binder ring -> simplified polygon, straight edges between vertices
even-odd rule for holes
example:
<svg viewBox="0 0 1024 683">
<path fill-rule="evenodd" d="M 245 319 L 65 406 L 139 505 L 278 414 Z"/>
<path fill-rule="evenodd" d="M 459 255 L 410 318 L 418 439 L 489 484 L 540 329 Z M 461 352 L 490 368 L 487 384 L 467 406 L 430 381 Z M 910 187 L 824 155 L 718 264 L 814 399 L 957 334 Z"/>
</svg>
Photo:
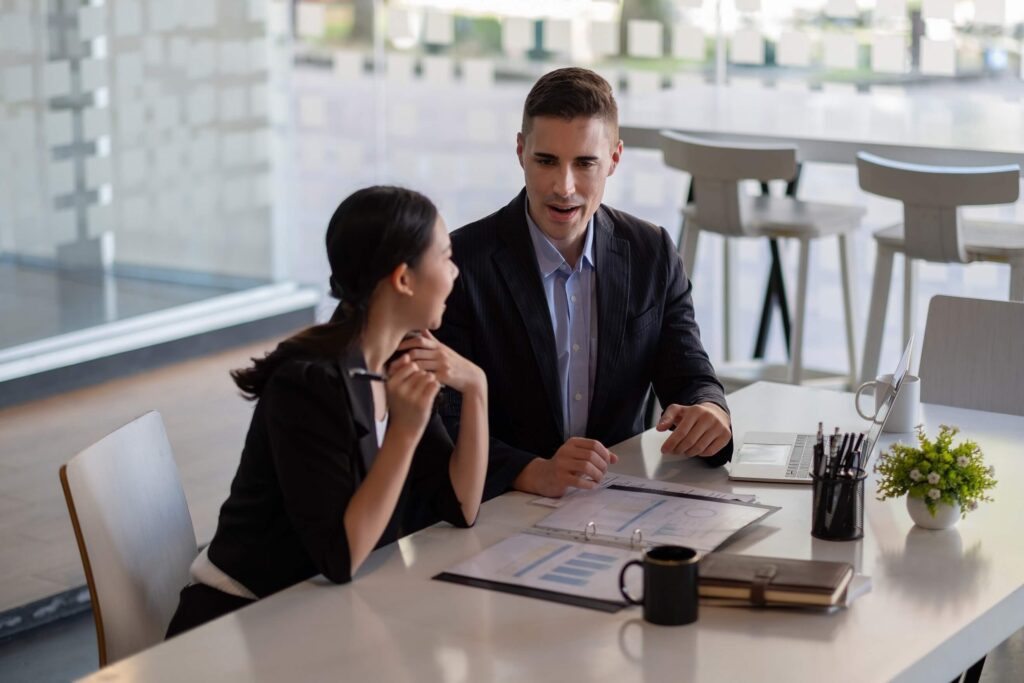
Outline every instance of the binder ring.
<svg viewBox="0 0 1024 683">
<path fill-rule="evenodd" d="M 643 543 L 643 531 L 639 528 L 635 528 L 632 533 L 630 543 L 631 548 L 641 547 Z"/>
<path fill-rule="evenodd" d="M 585 540 L 589 540 L 596 535 L 596 525 L 593 521 L 589 521 L 584 530 L 584 536 Z"/>
</svg>

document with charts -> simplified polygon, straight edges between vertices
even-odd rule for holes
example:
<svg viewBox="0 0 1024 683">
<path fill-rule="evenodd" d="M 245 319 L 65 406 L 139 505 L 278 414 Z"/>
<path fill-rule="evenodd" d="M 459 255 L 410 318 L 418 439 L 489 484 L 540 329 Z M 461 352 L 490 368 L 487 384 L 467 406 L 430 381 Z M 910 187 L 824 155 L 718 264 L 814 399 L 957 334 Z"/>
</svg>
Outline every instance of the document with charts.
<svg viewBox="0 0 1024 683">
<path fill-rule="evenodd" d="M 745 502 L 707 498 L 702 496 L 613 485 L 607 488 L 597 489 L 576 497 L 568 504 L 557 509 L 534 527 L 538 530 L 580 534 L 586 539 L 648 547 L 654 545 L 680 545 L 694 548 L 703 554 L 713 550 L 738 531 L 773 512 L 774 508 Z"/>
<path fill-rule="evenodd" d="M 618 589 L 618 575 L 623 565 L 648 546 L 670 544 L 692 547 L 702 554 L 712 551 L 737 532 L 775 512 L 778 508 L 748 502 L 713 498 L 678 492 L 614 485 L 581 493 L 529 529 L 508 538 L 439 574 L 436 579 L 563 602 L 606 611 L 615 611 L 624 605 Z"/>
<path fill-rule="evenodd" d="M 520 532 L 506 539 L 435 577 L 442 580 L 582 605 L 611 612 L 624 606 L 618 587 L 619 572 L 626 562 L 637 557 L 637 550 Z"/>
</svg>

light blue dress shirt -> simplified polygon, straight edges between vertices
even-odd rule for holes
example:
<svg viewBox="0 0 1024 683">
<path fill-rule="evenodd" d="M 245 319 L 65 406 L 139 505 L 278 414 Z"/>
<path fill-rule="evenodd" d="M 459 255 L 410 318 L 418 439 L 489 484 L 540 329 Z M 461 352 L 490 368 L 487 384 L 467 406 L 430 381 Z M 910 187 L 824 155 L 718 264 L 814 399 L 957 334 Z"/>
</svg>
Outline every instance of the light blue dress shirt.
<svg viewBox="0 0 1024 683">
<path fill-rule="evenodd" d="M 531 218 L 527 207 L 526 218 L 538 263 L 553 328 L 561 393 L 564 432 L 562 437 L 585 436 L 597 357 L 597 312 L 595 266 L 593 256 L 593 217 L 588 225 L 582 254 L 574 269 L 570 267 L 557 249 Z"/>
</svg>

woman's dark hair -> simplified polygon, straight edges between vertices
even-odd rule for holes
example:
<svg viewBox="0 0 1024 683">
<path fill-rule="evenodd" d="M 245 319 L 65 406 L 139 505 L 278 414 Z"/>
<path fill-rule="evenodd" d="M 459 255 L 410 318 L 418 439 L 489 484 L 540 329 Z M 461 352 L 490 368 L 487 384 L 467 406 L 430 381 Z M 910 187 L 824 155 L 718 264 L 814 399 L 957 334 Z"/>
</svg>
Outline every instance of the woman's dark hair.
<svg viewBox="0 0 1024 683">
<path fill-rule="evenodd" d="M 330 321 L 310 327 L 281 342 L 275 349 L 249 367 L 232 371 L 231 376 L 244 395 L 251 400 L 258 398 L 271 375 L 284 362 L 295 357 L 316 358 L 338 357 L 348 349 L 365 327 L 371 295 L 380 281 L 403 263 L 413 269 L 431 244 L 438 211 L 428 198 L 416 191 L 390 186 L 374 186 L 357 191 L 341 202 L 330 220 L 326 236 L 327 255 L 331 270 L 329 291 L 340 301 Z"/>
</svg>

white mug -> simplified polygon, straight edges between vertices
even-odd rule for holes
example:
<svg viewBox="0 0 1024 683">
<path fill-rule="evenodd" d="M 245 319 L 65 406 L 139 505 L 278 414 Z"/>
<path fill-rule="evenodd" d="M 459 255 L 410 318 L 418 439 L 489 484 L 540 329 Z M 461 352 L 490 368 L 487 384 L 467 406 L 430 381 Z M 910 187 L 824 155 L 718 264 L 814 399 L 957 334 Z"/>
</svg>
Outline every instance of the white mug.
<svg viewBox="0 0 1024 683">
<path fill-rule="evenodd" d="M 914 431 L 918 423 L 920 399 L 920 378 L 907 373 L 904 377 L 898 396 L 891 409 L 883 431 L 890 433 L 902 433 Z M 863 383 L 857 390 L 855 394 L 855 403 L 858 414 L 866 420 L 881 420 L 885 416 L 877 414 L 887 393 L 891 390 L 893 379 L 893 374 L 879 375 L 876 380 Z M 874 390 L 874 413 L 867 414 L 861 409 L 860 402 L 861 393 L 870 388 Z"/>
</svg>

